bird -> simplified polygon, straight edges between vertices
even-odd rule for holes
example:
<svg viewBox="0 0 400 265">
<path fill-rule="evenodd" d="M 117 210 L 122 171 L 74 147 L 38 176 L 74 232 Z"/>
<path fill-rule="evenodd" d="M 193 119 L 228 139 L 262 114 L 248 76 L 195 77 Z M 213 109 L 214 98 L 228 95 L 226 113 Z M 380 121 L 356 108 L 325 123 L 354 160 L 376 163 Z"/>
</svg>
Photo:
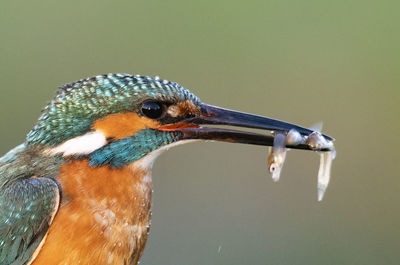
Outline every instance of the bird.
<svg viewBox="0 0 400 265">
<path fill-rule="evenodd" d="M 152 182 L 151 169 L 156 158 L 164 151 L 174 146 L 195 141 L 210 140 L 268 146 L 273 145 L 274 135 L 233 129 L 227 126 L 286 132 L 293 129 L 303 135 L 311 134 L 312 130 L 293 124 L 266 117 L 221 108 L 204 103 L 195 95 L 177 83 L 156 77 L 126 74 L 104 74 L 62 85 L 42 112 L 36 124 L 26 137 L 25 141 L 0 158 L 0 265 L 122 264 L 137 264 L 142 256 L 150 229 L 152 201 Z M 306 144 L 290 147 L 296 149 L 311 149 Z M 221 125 L 209 127 L 204 125 Z"/>
</svg>

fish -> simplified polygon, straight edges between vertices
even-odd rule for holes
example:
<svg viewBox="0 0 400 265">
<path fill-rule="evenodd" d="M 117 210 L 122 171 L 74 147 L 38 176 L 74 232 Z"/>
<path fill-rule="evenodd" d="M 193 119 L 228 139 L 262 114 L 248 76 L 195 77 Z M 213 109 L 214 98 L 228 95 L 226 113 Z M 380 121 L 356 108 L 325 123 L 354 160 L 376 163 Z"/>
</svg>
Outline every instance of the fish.
<svg viewBox="0 0 400 265">
<path fill-rule="evenodd" d="M 306 140 L 297 130 L 293 129 L 290 129 L 286 137 L 286 145 L 293 145 L 293 146 L 301 144 L 305 144 Z"/>
<path fill-rule="evenodd" d="M 333 141 L 327 139 L 322 135 L 320 131 L 313 131 L 309 136 L 304 136 L 294 129 L 292 129 L 286 134 L 283 132 L 274 132 L 273 146 L 269 147 L 268 160 L 268 169 L 272 176 L 272 181 L 277 182 L 280 178 L 281 171 L 286 158 L 286 154 L 288 150 L 287 146 L 305 145 L 309 147 L 307 148 L 316 152 L 320 155 L 320 161 L 317 179 L 318 201 L 322 201 L 330 181 L 332 162 L 336 156 L 336 152 L 334 146 Z M 320 127 L 322 130 L 322 123 Z"/>
<path fill-rule="evenodd" d="M 315 131 L 309 135 L 306 140 L 306 144 L 313 150 L 317 152 L 320 156 L 320 162 L 317 180 L 318 201 L 322 201 L 323 198 L 330 181 L 331 173 L 331 167 L 333 159 L 336 157 L 336 152 L 334 146 L 333 141 L 327 140 L 319 131 Z M 327 150 L 322 152 L 321 150 Z"/>
<path fill-rule="evenodd" d="M 308 136 L 306 140 L 306 144 L 310 147 L 311 150 L 318 151 L 325 149 L 332 150 L 334 149 L 333 142 L 325 139 L 320 132 L 316 131 L 315 131 L 309 135 Z"/>
<path fill-rule="evenodd" d="M 272 175 L 272 180 L 275 182 L 279 181 L 281 170 L 285 161 L 287 150 L 285 147 L 286 143 L 286 138 L 287 138 L 286 134 L 278 132 L 279 133 L 275 133 L 273 144 L 274 145 L 269 148 L 268 161 L 268 167 L 269 171 Z"/>
<path fill-rule="evenodd" d="M 336 151 L 332 150 L 333 151 L 320 152 L 320 164 L 318 174 L 318 182 L 317 186 L 318 192 L 318 201 L 322 201 L 327 188 L 330 180 L 331 172 L 331 168 L 332 162 L 336 155 Z"/>
</svg>

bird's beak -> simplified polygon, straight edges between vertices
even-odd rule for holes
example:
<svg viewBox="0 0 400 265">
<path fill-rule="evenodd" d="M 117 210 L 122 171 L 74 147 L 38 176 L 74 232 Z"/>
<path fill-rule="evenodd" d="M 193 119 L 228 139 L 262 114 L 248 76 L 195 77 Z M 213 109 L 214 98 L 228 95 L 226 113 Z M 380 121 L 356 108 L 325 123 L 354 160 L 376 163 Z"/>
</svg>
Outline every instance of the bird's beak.
<svg viewBox="0 0 400 265">
<path fill-rule="evenodd" d="M 158 129 L 164 131 L 180 131 L 183 135 L 183 140 L 198 139 L 250 144 L 268 146 L 273 146 L 274 136 L 270 135 L 223 128 L 207 127 L 203 127 L 200 125 L 220 125 L 233 126 L 265 130 L 269 132 L 279 133 L 287 133 L 293 129 L 305 137 L 314 132 L 309 129 L 293 124 L 261 116 L 221 108 L 214 106 L 203 104 L 201 107 L 201 114 L 191 118 L 185 119 L 176 124 L 169 124 Z M 304 143 L 293 145 L 287 144 L 286 147 L 294 149 L 316 150 Z M 322 135 L 327 141 L 334 141 L 332 137 L 326 135 Z M 330 149 L 323 148 L 318 151 L 329 151 Z"/>
</svg>

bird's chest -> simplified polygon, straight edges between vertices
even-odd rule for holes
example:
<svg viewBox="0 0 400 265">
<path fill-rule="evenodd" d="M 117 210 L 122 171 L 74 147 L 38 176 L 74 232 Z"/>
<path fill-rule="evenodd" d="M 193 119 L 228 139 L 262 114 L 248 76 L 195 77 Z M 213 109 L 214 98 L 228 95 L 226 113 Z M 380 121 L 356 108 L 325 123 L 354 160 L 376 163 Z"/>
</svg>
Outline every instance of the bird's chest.
<svg viewBox="0 0 400 265">
<path fill-rule="evenodd" d="M 108 167 L 91 168 L 87 166 L 87 161 L 75 161 L 63 166 L 57 179 L 61 184 L 63 192 L 63 200 L 60 208 L 48 232 L 47 238 L 33 265 L 54 264 L 136 264 L 140 257 L 145 245 L 150 226 L 152 186 L 150 172 L 133 165 L 120 169 L 112 169 Z"/>
</svg>

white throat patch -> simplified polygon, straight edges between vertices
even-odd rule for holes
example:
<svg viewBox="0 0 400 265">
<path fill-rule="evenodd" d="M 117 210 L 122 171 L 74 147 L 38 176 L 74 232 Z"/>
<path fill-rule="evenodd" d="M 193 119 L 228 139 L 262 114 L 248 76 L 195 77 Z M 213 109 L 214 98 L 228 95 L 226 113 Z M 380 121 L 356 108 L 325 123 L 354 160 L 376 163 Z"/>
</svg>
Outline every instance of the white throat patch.
<svg viewBox="0 0 400 265">
<path fill-rule="evenodd" d="M 193 140 L 184 140 L 172 143 L 164 146 L 152 152 L 151 152 L 142 158 L 137 161 L 134 162 L 134 164 L 140 166 L 143 170 L 148 170 L 152 169 L 154 162 L 158 157 L 159 155 L 173 147 L 184 144 L 189 143 L 196 142 L 202 140 L 195 139 Z"/>
<path fill-rule="evenodd" d="M 46 152 L 53 155 L 58 154 L 63 154 L 63 156 L 78 155 L 84 155 L 89 154 L 98 149 L 106 145 L 107 141 L 105 135 L 98 131 L 92 131 L 94 132 L 89 132 L 81 136 L 76 137 L 66 141 L 59 145 L 53 148 L 49 149 L 44 152 Z"/>
</svg>

